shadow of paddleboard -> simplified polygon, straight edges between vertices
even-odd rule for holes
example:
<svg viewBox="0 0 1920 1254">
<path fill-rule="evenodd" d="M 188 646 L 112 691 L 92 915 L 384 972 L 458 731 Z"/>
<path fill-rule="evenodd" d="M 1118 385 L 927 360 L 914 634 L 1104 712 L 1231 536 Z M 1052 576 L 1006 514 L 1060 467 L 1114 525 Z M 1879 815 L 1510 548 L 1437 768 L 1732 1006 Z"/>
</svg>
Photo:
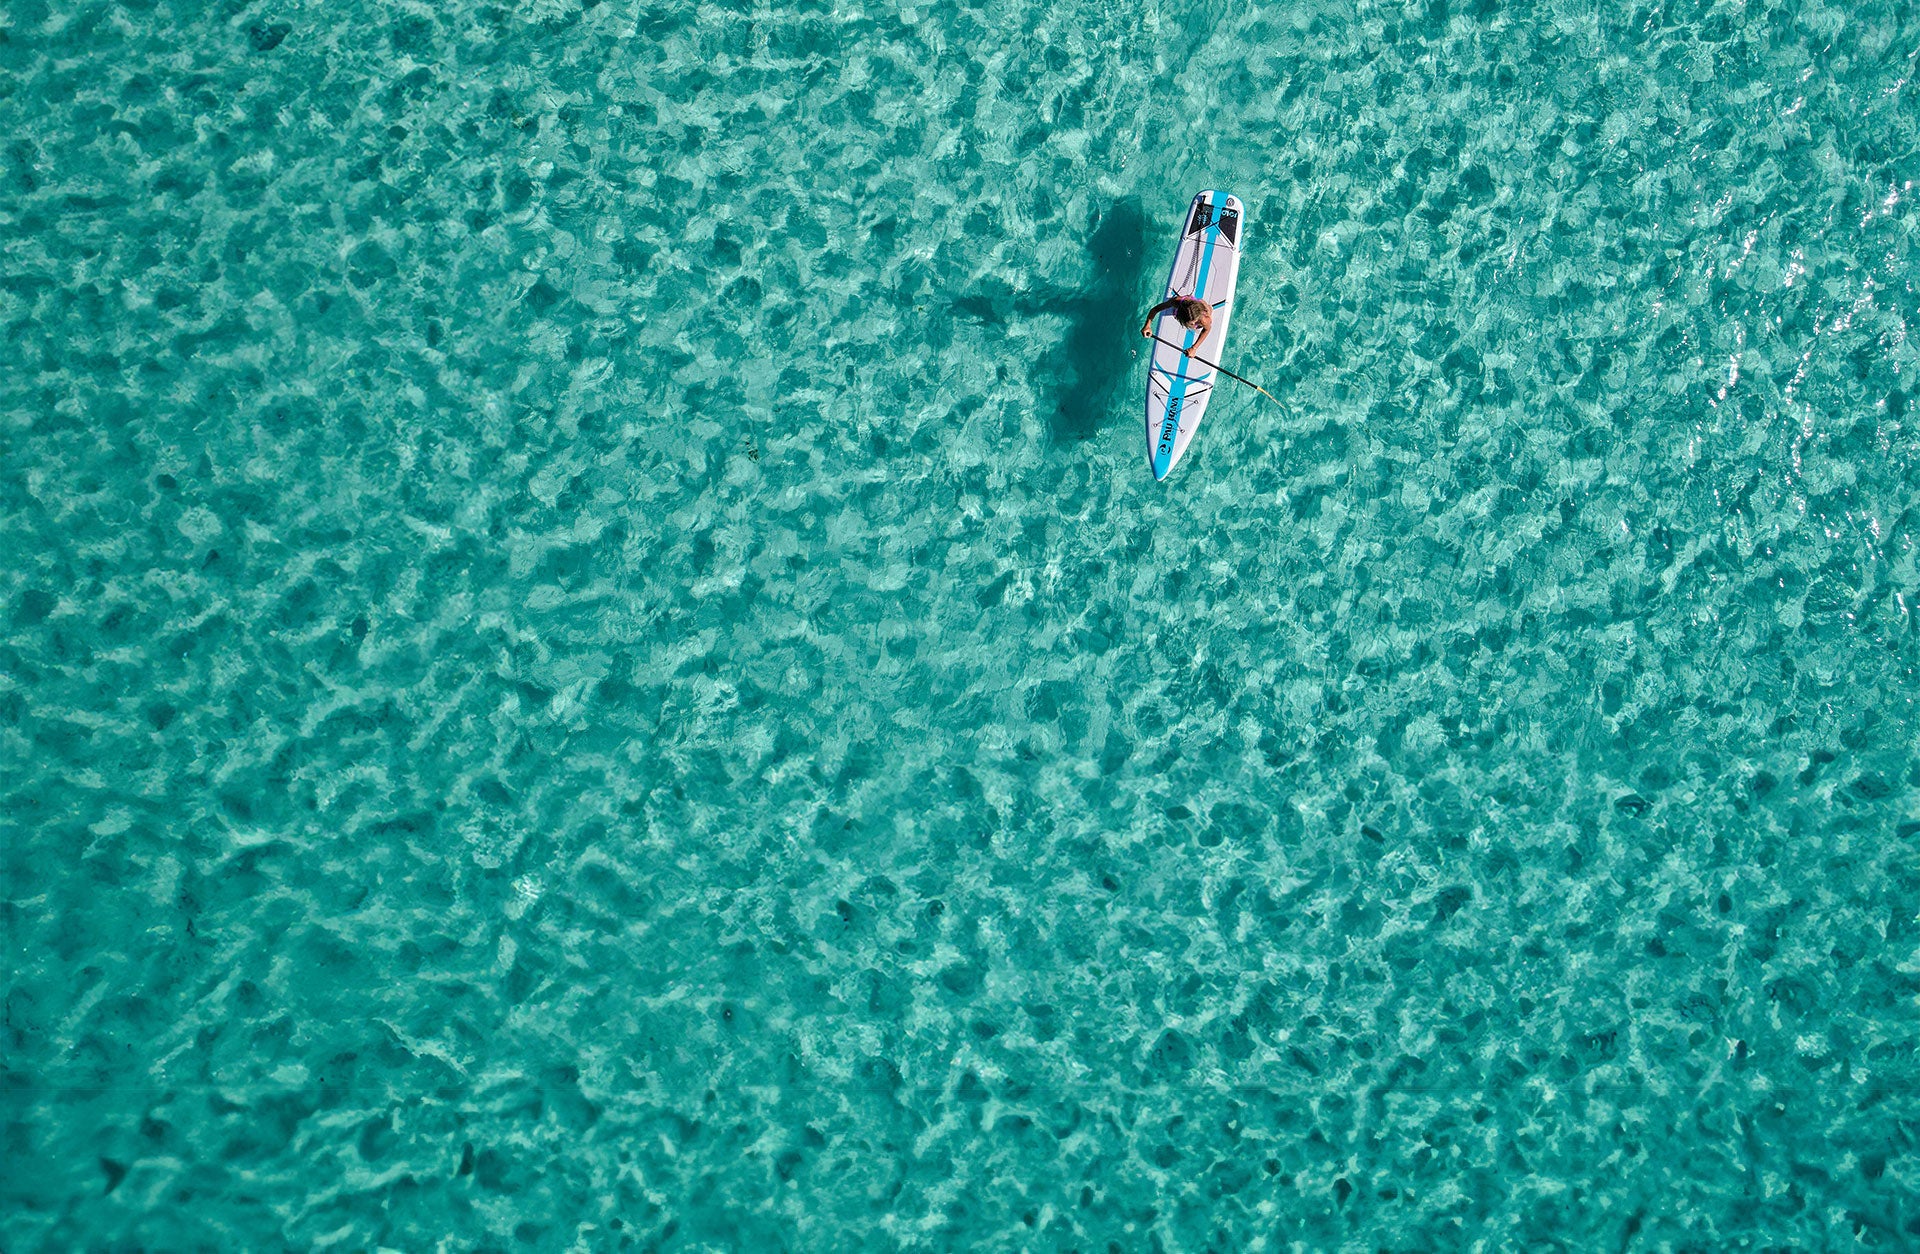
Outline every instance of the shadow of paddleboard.
<svg viewBox="0 0 1920 1254">
<path fill-rule="evenodd" d="M 1115 410 L 1116 391 L 1131 369 L 1140 308 L 1136 308 L 1146 237 L 1146 218 L 1137 201 L 1129 198 L 1114 203 L 1102 214 L 1088 243 L 1089 281 L 1080 287 L 1014 290 L 1002 284 L 991 284 L 962 296 L 953 304 L 955 314 L 986 325 L 1003 326 L 1022 319 L 1046 315 L 1065 317 L 1069 326 L 1057 352 L 1040 364 L 1039 374 L 1054 384 L 1047 407 L 1051 434 L 1057 442 L 1087 440 Z"/>
</svg>

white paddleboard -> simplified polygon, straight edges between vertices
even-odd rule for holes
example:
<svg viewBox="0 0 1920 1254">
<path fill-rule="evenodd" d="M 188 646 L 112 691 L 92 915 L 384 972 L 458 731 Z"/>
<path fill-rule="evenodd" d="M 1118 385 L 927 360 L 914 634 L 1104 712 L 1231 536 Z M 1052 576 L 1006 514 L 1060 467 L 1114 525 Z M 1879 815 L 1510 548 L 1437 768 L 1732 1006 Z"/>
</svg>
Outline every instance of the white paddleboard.
<svg viewBox="0 0 1920 1254">
<path fill-rule="evenodd" d="M 1183 455 L 1199 426 L 1219 376 L 1217 370 L 1231 320 L 1243 237 L 1243 206 L 1237 197 L 1211 189 L 1195 196 L 1186 215 L 1164 298 L 1197 296 L 1212 305 L 1213 330 L 1190 358 L 1181 351 L 1192 347 L 1200 332 L 1183 327 L 1170 310 L 1158 315 L 1150 329 L 1160 342 L 1153 342 L 1146 401 L 1147 458 L 1155 480 L 1163 480 Z"/>
</svg>

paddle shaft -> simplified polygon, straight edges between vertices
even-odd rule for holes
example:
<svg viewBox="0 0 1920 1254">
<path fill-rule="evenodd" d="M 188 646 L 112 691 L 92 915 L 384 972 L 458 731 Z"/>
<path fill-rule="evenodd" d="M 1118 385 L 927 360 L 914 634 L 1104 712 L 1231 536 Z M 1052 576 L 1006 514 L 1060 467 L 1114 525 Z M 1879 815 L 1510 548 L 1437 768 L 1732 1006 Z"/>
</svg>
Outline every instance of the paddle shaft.
<svg viewBox="0 0 1920 1254">
<path fill-rule="evenodd" d="M 1216 364 L 1212 368 L 1218 373 L 1224 375 L 1254 389 L 1278 404 L 1278 399 L 1257 384 Z M 1149 334 L 1151 338 L 1159 343 L 1176 349 L 1185 355 L 1185 350 L 1180 346 L 1155 334 Z"/>
</svg>

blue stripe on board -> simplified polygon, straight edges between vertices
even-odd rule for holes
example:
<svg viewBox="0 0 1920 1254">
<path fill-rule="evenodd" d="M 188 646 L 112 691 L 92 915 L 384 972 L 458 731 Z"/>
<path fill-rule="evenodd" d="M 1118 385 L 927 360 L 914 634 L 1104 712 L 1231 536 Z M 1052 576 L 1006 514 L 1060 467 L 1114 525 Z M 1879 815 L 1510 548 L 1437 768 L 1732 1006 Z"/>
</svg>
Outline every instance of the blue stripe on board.
<svg viewBox="0 0 1920 1254">
<path fill-rule="evenodd" d="M 1214 247 L 1219 235 L 1217 219 L 1207 226 L 1199 273 L 1194 292 L 1196 298 L 1204 299 Z M 1162 480 L 1170 470 L 1178 433 L 1178 422 L 1176 418 L 1174 435 L 1156 442 L 1153 470 L 1156 481 Z M 1206 376 L 1187 376 L 1183 373 L 1174 376 L 1176 384 L 1170 391 L 1166 408 L 1163 412 L 1175 411 L 1185 396 L 1188 383 L 1199 381 Z M 1194 331 L 1184 327 L 1182 350 L 1193 347 Z M 1210 201 L 1217 193 L 1210 189 L 1201 195 Z M 1167 419 L 1163 416 L 1162 422 L 1163 430 Z"/>
</svg>

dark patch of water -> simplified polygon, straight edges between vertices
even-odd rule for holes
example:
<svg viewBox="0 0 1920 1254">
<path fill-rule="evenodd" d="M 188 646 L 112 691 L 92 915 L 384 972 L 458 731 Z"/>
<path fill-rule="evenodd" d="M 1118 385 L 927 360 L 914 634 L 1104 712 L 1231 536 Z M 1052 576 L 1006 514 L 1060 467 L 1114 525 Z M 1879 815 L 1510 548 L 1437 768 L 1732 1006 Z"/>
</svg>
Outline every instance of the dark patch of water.
<svg viewBox="0 0 1920 1254">
<path fill-rule="evenodd" d="M 1069 326 L 1051 361 L 1040 372 L 1056 382 L 1046 401 L 1050 431 L 1056 442 L 1085 440 L 1098 431 L 1104 421 L 1124 410 L 1117 391 L 1133 365 L 1138 316 L 1144 311 L 1136 308 L 1146 242 L 1146 218 L 1137 201 L 1128 197 L 1105 208 L 1088 242 L 1088 279 L 1081 286 L 1017 290 L 999 282 L 984 284 L 954 301 L 954 314 L 991 326 L 1007 326 L 1024 319 L 1048 315 L 1065 317 Z"/>
</svg>

